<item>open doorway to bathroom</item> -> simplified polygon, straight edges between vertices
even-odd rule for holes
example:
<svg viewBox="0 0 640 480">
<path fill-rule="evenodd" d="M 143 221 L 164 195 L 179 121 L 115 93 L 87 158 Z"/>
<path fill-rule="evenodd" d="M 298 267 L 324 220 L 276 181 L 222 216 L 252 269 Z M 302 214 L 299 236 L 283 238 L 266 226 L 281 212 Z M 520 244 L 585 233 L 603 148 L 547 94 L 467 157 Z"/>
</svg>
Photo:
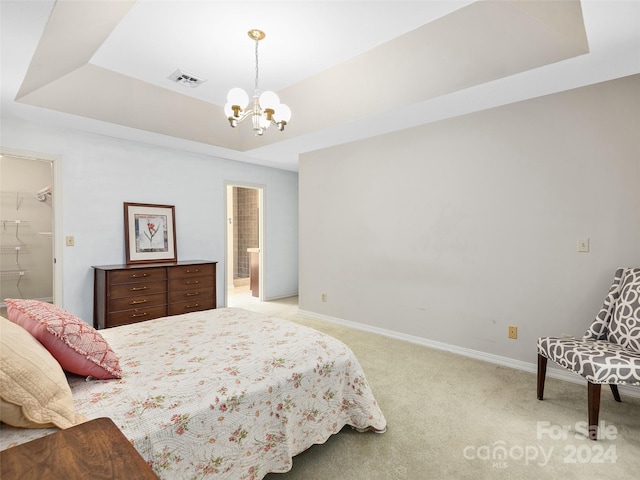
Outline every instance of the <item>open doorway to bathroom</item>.
<svg viewBox="0 0 640 480">
<path fill-rule="evenodd" d="M 263 187 L 243 184 L 227 184 L 227 244 L 226 263 L 227 267 L 226 276 L 226 305 L 230 307 L 240 307 L 248 304 L 260 302 L 263 297 L 264 286 L 262 235 L 263 227 Z"/>
<path fill-rule="evenodd" d="M 33 158 L 1 151 L 0 158 L 0 313 L 6 314 L 4 298 L 22 298 L 53 302 L 55 297 L 54 288 L 54 214 L 53 196 L 54 174 L 54 164 L 52 160 Z"/>
</svg>

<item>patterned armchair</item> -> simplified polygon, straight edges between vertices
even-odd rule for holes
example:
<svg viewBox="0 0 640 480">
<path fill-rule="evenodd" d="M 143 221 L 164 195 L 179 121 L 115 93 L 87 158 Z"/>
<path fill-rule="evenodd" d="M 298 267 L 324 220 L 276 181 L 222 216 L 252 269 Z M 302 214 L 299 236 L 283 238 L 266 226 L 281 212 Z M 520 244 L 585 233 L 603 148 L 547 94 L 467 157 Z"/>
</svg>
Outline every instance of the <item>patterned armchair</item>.
<svg viewBox="0 0 640 480">
<path fill-rule="evenodd" d="M 543 400 L 547 358 L 587 379 L 588 403 L 589 437 L 593 440 L 597 440 L 601 385 L 610 384 L 615 401 L 621 401 L 617 385 L 640 385 L 640 268 L 621 268 L 616 271 L 613 283 L 605 300 L 602 308 L 582 339 L 546 337 L 540 338 L 537 343 L 538 365 L 537 399 Z"/>
</svg>

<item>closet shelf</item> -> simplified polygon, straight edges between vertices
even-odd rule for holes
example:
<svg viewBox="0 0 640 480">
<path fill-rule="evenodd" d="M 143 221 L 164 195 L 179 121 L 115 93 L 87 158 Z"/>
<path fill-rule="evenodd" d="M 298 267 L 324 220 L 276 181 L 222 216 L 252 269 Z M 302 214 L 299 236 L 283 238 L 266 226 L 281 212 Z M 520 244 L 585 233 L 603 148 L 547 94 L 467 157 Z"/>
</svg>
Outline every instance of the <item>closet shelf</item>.
<svg viewBox="0 0 640 480">
<path fill-rule="evenodd" d="M 8 189 L 0 189 L 0 193 L 3 194 L 23 194 L 25 195 L 28 194 L 32 193 L 26 190 Z"/>
<path fill-rule="evenodd" d="M 20 245 L 10 246 L 2 245 L 4 246 L 0 246 L 0 253 L 11 253 L 22 252 L 20 253 L 28 252 L 30 248 L 30 245 Z"/>
<path fill-rule="evenodd" d="M 32 199 L 40 201 L 46 201 L 48 191 L 45 188 L 41 191 L 36 193 L 24 190 L 0 190 L 0 194 L 4 197 L 15 196 L 15 209 L 19 210 L 24 199 Z M 43 197 L 42 192 L 45 192 Z"/>
<path fill-rule="evenodd" d="M 20 245 L 6 246 L 0 246 L 0 253 L 4 254 L 9 253 L 15 254 L 15 264 L 19 266 L 20 262 L 20 253 L 29 253 L 30 246 L 25 244 Z"/>
<path fill-rule="evenodd" d="M 20 278 L 25 276 L 29 274 L 29 270 L 2 270 L 4 271 L 0 271 L 0 278 Z"/>
<path fill-rule="evenodd" d="M 7 226 L 12 227 L 10 226 L 15 226 L 15 235 L 16 239 L 20 240 L 19 234 L 20 226 L 24 225 L 28 226 L 29 222 L 28 220 L 0 220 L 0 224 L 2 224 L 2 230 L 5 231 L 7 230 Z"/>
<path fill-rule="evenodd" d="M 8 220 L 0 219 L 0 223 L 2 223 L 5 227 L 7 226 L 16 225 L 27 224 L 31 222 L 28 220 L 19 220 L 21 219 Z"/>
</svg>

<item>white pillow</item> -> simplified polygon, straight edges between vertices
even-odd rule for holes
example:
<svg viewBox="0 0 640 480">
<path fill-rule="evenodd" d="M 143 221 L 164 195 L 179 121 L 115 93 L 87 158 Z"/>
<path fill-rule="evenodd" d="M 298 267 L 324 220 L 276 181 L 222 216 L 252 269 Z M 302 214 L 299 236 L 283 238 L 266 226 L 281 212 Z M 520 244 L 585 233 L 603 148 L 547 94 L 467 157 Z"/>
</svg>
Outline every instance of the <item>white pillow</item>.
<svg viewBox="0 0 640 480">
<path fill-rule="evenodd" d="M 62 368 L 52 355 L 26 330 L 3 317 L 0 317 L 0 396 L 4 401 L 22 408 L 21 420 L 16 420 L 13 414 L 0 419 L 7 424 L 18 423 L 12 426 L 24 426 L 24 419 L 40 427 L 54 425 L 60 428 L 67 428 L 86 421 L 86 417 L 75 412 L 70 388 Z"/>
</svg>

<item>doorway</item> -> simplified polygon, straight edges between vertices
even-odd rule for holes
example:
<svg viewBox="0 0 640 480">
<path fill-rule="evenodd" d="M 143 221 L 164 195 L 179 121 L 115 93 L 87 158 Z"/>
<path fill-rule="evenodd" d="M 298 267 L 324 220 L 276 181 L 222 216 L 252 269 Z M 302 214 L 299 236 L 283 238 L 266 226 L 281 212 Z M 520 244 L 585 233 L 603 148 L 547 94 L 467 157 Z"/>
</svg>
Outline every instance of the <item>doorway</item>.
<svg viewBox="0 0 640 480">
<path fill-rule="evenodd" d="M 242 184 L 227 184 L 227 218 L 226 225 L 227 231 L 226 268 L 226 305 L 230 307 L 238 307 L 262 301 L 264 289 L 263 246 L 263 206 L 264 188 L 259 186 Z"/>
<path fill-rule="evenodd" d="M 0 311 L 5 311 L 4 298 L 17 298 L 34 299 L 54 303 L 60 300 L 58 278 L 58 274 L 55 263 L 56 251 L 54 229 L 55 222 L 54 205 L 55 161 L 51 159 L 33 157 L 1 149 L 0 157 L 0 239 Z"/>
</svg>

